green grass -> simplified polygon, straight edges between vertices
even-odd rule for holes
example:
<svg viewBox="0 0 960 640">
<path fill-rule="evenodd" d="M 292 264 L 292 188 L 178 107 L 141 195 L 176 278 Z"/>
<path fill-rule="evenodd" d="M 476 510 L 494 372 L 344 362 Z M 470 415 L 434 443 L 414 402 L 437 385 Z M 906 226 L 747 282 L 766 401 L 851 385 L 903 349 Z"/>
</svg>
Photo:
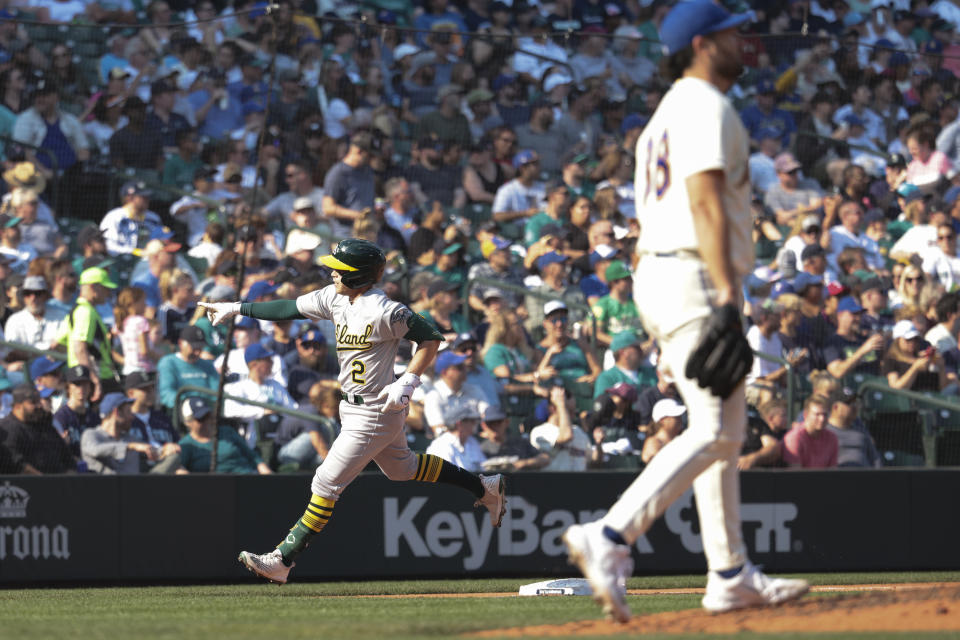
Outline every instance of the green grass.
<svg viewBox="0 0 960 640">
<path fill-rule="evenodd" d="M 598 617 L 598 610 L 589 598 L 556 597 L 526 598 L 412 598 L 380 599 L 353 597 L 362 595 L 442 593 L 515 592 L 524 579 L 467 579 L 317 583 L 295 583 L 281 587 L 264 583 L 229 585 L 31 589 L 0 589 L 0 639 L 103 638 L 109 640 L 169 638 L 178 640 L 267 638 L 274 640 L 334 638 L 369 639 L 445 638 L 476 630 L 540 624 L 555 624 Z M 932 572 L 928 573 L 820 574 L 805 576 L 815 584 L 843 584 L 933 581 L 960 581 L 960 572 Z M 691 595 L 630 596 L 630 605 L 636 615 L 699 607 L 699 596 Z M 832 634 L 751 634 L 751 639 L 834 638 L 952 638 L 960 634 L 863 634 L 853 636 Z M 633 577 L 629 588 L 671 588 L 703 586 L 703 576 Z M 645 635 L 647 639 L 704 637 Z"/>
</svg>

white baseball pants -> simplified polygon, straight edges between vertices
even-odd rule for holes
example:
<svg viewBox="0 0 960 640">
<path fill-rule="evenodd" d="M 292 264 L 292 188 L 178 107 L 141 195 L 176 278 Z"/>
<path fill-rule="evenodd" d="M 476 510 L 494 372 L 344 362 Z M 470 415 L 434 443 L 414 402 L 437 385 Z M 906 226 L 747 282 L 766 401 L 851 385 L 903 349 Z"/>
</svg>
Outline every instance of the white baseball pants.
<svg viewBox="0 0 960 640">
<path fill-rule="evenodd" d="M 311 486 L 313 493 L 327 499 L 337 501 L 342 492 L 373 459 L 385 475 L 392 480 L 405 481 L 413 478 L 417 467 L 416 455 L 409 449 L 404 428 L 408 410 L 380 414 L 379 408 L 352 405 L 342 400 L 340 404 L 341 432 L 332 445 L 327 456 L 316 470 Z"/>
<path fill-rule="evenodd" d="M 701 535 L 710 571 L 721 571 L 742 565 L 747 560 L 741 531 L 738 459 L 746 427 L 746 406 L 743 384 L 723 401 L 684 376 L 685 363 L 697 342 L 711 310 L 712 291 L 704 264 L 696 258 L 645 255 L 638 264 L 634 277 L 634 299 L 639 301 L 640 312 L 647 331 L 657 339 L 664 360 L 688 409 L 688 428 L 659 452 L 601 520 L 619 533 L 631 544 L 647 531 L 673 501 L 693 485 L 700 522 Z"/>
</svg>

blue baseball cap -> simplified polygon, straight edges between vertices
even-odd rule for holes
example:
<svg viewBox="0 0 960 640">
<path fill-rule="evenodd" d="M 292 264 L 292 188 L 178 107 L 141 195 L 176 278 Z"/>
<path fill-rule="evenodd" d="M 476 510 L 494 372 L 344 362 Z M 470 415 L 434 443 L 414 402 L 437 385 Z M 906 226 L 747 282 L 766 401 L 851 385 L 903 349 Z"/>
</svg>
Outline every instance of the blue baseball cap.
<svg viewBox="0 0 960 640">
<path fill-rule="evenodd" d="M 235 322 L 235 328 L 242 329 L 255 329 L 259 328 L 259 323 L 253 318 L 248 316 L 244 316 Z"/>
<path fill-rule="evenodd" d="M 764 77 L 759 80 L 756 87 L 756 93 L 759 95 L 776 93 L 775 85 L 772 79 Z"/>
<path fill-rule="evenodd" d="M 854 113 L 849 113 L 843 117 L 843 122 L 850 126 L 865 126 L 864 121 L 858 116 Z"/>
<path fill-rule="evenodd" d="M 631 113 L 624 118 L 621 125 L 621 134 L 624 135 L 631 129 L 645 127 L 649 120 L 649 118 L 637 113 Z"/>
<path fill-rule="evenodd" d="M 326 344 L 326 339 L 322 332 L 316 329 L 312 329 L 305 332 L 299 336 L 299 340 L 303 343 L 308 343 L 312 342 Z"/>
<path fill-rule="evenodd" d="M 837 310 L 839 312 L 859 313 L 863 311 L 862 307 L 853 296 L 847 296 L 839 300 Z"/>
<path fill-rule="evenodd" d="M 266 15 L 269 4 L 268 2 L 258 2 L 253 5 L 248 15 L 251 20 L 256 18 L 263 17 Z"/>
<path fill-rule="evenodd" d="M 517 169 L 525 165 L 539 160 L 539 155 L 534 151 L 529 149 L 525 149 L 518 152 L 513 158 L 512 163 L 514 168 Z"/>
<path fill-rule="evenodd" d="M 242 106 L 242 113 L 244 117 L 252 113 L 263 113 L 265 110 L 264 106 L 255 101 L 245 102 Z"/>
<path fill-rule="evenodd" d="M 802 292 L 807 286 L 823 285 L 823 276 L 815 275 L 805 272 L 800 272 L 794 280 L 793 285 L 796 292 Z"/>
<path fill-rule="evenodd" d="M 501 74 L 494 79 L 491 85 L 494 92 L 498 91 L 502 88 L 516 83 L 518 79 L 516 75 L 506 74 Z"/>
<path fill-rule="evenodd" d="M 555 251 L 551 251 L 539 257 L 536 262 L 537 269 L 542 271 L 548 265 L 555 263 L 562 263 L 566 261 L 566 257 Z"/>
<path fill-rule="evenodd" d="M 102 419 L 107 418 L 115 409 L 124 404 L 133 403 L 133 399 L 129 398 L 122 393 L 114 392 L 113 393 L 109 393 L 101 400 L 99 408 L 99 414 Z"/>
<path fill-rule="evenodd" d="M 256 282 L 250 286 L 248 293 L 245 299 L 246 302 L 253 302 L 266 295 L 272 294 L 277 291 L 280 285 L 268 281 L 262 280 Z"/>
<path fill-rule="evenodd" d="M 55 371 L 65 364 L 63 360 L 55 360 L 45 356 L 35 359 L 30 365 L 30 369 L 29 370 L 31 379 L 35 380 L 41 376 L 46 375 Z"/>
<path fill-rule="evenodd" d="M 796 291 L 789 281 L 781 279 L 776 281 L 770 291 L 770 300 L 776 300 L 781 295 L 788 293 L 793 295 Z"/>
<path fill-rule="evenodd" d="M 782 131 L 774 127 L 762 127 L 757 133 L 756 140 L 772 139 L 779 139 L 783 137 Z"/>
<path fill-rule="evenodd" d="M 449 350 L 445 350 L 437 356 L 434 368 L 436 374 L 440 374 L 449 367 L 462 364 L 467 358 L 467 356 L 454 353 Z"/>
<path fill-rule="evenodd" d="M 660 29 L 660 36 L 667 55 L 671 55 L 691 45 L 694 36 L 710 34 L 739 26 L 754 19 L 754 13 L 732 14 L 710 0 L 690 0 L 677 3 L 662 22 Z"/>
<path fill-rule="evenodd" d="M 156 240 L 154 239 L 165 241 L 173 238 L 174 234 L 170 228 L 165 226 L 155 226 L 151 231 L 149 238 L 149 240 Z"/>
<path fill-rule="evenodd" d="M 893 68 L 893 67 L 909 65 L 910 61 L 909 57 L 904 53 L 900 51 L 894 51 L 888 61 L 888 67 Z"/>
<path fill-rule="evenodd" d="M 244 358 L 246 363 L 248 364 L 255 360 L 261 359 L 272 358 L 275 354 L 267 349 L 261 344 L 257 342 L 246 347 L 244 351 Z"/>
</svg>

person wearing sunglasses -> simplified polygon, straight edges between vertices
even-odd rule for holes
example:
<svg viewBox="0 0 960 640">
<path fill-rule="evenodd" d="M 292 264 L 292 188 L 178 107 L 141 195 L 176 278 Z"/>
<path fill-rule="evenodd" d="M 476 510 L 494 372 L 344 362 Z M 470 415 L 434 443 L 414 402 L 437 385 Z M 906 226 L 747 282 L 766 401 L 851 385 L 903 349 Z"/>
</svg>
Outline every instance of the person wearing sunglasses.
<svg viewBox="0 0 960 640">
<path fill-rule="evenodd" d="M 823 226 L 829 227 L 829 232 L 823 236 L 822 246 L 828 251 L 827 263 L 831 268 L 840 273 L 838 259 L 843 250 L 850 247 L 863 249 L 865 262 L 869 268 L 875 270 L 884 270 L 886 266 L 885 258 L 880 253 L 878 244 L 861 232 L 860 227 L 864 217 L 863 205 L 859 202 L 851 200 L 845 200 L 836 205 L 835 215 L 831 215 L 832 211 L 828 210 Z M 835 219 L 839 223 L 835 225 L 830 225 Z M 827 203 L 831 208 L 833 203 Z"/>
<path fill-rule="evenodd" d="M 960 283 L 960 257 L 958 257 L 957 234 L 952 225 L 946 221 L 936 226 L 936 248 L 927 251 L 923 261 L 922 270 L 933 277 L 948 291 L 954 291 Z"/>
<path fill-rule="evenodd" d="M 544 305 L 543 327 L 545 336 L 538 344 L 538 350 L 542 352 L 541 367 L 551 366 L 565 382 L 586 382 L 593 383 L 602 370 L 600 363 L 587 341 L 582 338 L 576 340 L 571 336 L 569 312 L 566 304 L 559 300 L 551 300 Z"/>
<path fill-rule="evenodd" d="M 764 204 L 775 213 L 778 224 L 788 224 L 798 216 L 802 217 L 812 213 L 818 212 L 823 204 L 822 192 L 816 183 L 808 179 L 803 178 L 801 173 L 802 165 L 791 152 L 781 152 L 774 160 L 774 169 L 777 175 L 777 182 L 770 185 L 764 198 Z"/>
</svg>

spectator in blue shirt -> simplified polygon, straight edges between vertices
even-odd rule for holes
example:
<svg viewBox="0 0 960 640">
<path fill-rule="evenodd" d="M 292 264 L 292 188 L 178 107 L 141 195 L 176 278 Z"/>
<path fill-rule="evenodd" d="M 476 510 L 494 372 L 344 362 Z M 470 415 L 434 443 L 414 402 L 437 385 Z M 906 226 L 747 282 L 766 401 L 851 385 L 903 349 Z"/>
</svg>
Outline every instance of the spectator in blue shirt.
<svg viewBox="0 0 960 640">
<path fill-rule="evenodd" d="M 761 79 L 757 85 L 755 101 L 740 112 L 743 122 L 749 133 L 754 146 L 759 146 L 759 134 L 761 130 L 771 128 L 782 132 L 782 143 L 785 149 L 789 144 L 791 136 L 796 130 L 796 125 L 793 117 L 789 112 L 776 107 L 777 96 L 773 81 L 769 79 Z"/>
<path fill-rule="evenodd" d="M 218 140 L 225 138 L 234 130 L 242 128 L 244 124 L 244 118 L 241 98 L 234 92 L 227 90 L 225 77 L 222 72 L 215 70 L 208 73 L 208 80 L 203 88 L 190 94 L 188 100 L 194 108 L 197 121 L 201 135 Z"/>
</svg>

